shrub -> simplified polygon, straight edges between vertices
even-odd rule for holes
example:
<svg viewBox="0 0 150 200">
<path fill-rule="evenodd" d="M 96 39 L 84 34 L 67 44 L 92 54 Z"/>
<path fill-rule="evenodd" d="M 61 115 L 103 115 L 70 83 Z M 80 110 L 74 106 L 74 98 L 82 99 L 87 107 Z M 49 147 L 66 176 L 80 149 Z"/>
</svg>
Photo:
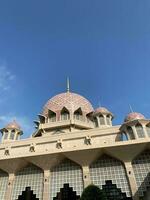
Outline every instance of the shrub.
<svg viewBox="0 0 150 200">
<path fill-rule="evenodd" d="M 94 185 L 90 185 L 86 187 L 83 192 L 81 196 L 81 199 L 79 200 L 107 200 L 105 194 L 101 191 L 103 190 L 98 189 L 100 188 Z"/>
</svg>

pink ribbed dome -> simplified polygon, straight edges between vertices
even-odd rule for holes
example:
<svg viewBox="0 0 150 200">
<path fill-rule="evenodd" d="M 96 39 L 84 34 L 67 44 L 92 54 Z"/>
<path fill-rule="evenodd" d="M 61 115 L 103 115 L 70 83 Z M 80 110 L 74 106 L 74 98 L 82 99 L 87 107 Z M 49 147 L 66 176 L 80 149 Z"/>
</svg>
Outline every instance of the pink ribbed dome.
<svg viewBox="0 0 150 200">
<path fill-rule="evenodd" d="M 19 124 L 15 121 L 15 120 L 11 122 L 4 127 L 7 129 L 14 129 L 21 130 L 21 128 Z"/>
<path fill-rule="evenodd" d="M 103 113 L 108 114 L 106 113 L 110 114 L 111 113 L 107 108 L 103 107 L 98 107 L 100 108 L 95 109 L 94 114 Z"/>
<path fill-rule="evenodd" d="M 82 96 L 75 93 L 69 92 L 65 92 L 67 93 L 62 93 L 55 96 L 48 100 L 48 101 L 45 105 L 43 109 L 42 115 L 46 115 L 45 116 L 48 114 L 48 110 L 50 110 L 56 113 L 60 112 L 64 107 L 69 110 L 69 112 L 73 113 L 75 111 L 80 108 L 81 108 L 82 112 L 86 113 L 87 114 L 93 111 L 93 108 L 91 104 L 87 99 Z"/>
<path fill-rule="evenodd" d="M 145 119 L 144 115 L 140 114 L 142 113 L 133 112 L 131 113 L 129 113 L 126 117 L 124 121 L 126 122 L 138 119 Z"/>
</svg>

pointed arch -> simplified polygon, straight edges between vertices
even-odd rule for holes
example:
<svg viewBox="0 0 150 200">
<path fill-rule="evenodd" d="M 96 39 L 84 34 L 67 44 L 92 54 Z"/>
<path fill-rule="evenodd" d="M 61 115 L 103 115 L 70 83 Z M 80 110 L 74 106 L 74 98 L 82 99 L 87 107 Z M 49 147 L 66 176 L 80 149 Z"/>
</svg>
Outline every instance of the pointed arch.
<svg viewBox="0 0 150 200">
<path fill-rule="evenodd" d="M 81 108 L 79 108 L 75 111 L 74 112 L 74 118 L 78 120 L 83 120 L 83 113 Z"/>
<path fill-rule="evenodd" d="M 63 107 L 62 111 L 61 109 L 61 120 L 69 120 L 70 119 L 70 115 L 69 111 L 66 107 Z"/>
<path fill-rule="evenodd" d="M 41 124 L 44 124 L 46 121 L 46 117 L 44 115 L 38 114 L 39 119 Z"/>
<path fill-rule="evenodd" d="M 15 136 L 15 129 L 13 129 L 12 131 L 11 129 L 10 135 L 10 139 L 13 140 L 14 140 Z"/>
<path fill-rule="evenodd" d="M 4 135 L 4 140 L 7 140 L 8 138 L 9 132 L 6 128 L 3 133 Z"/>
<path fill-rule="evenodd" d="M 48 110 L 48 121 L 51 122 L 56 122 L 56 113 L 51 110 Z"/>
<path fill-rule="evenodd" d="M 127 126 L 127 130 L 129 137 L 129 139 L 132 139 L 130 140 L 135 139 L 134 133 L 132 127 L 131 126 Z"/>
<path fill-rule="evenodd" d="M 51 169 L 51 173 L 50 194 L 51 195 L 50 199 L 52 199 L 57 196 L 57 192 L 58 194 L 60 190 L 60 188 L 63 188 L 64 184 L 69 184 L 69 186 L 73 188 L 73 191 L 75 191 L 77 195 L 81 195 L 81 194 L 83 190 L 83 181 L 82 170 L 80 166 L 76 163 L 72 161 L 69 159 L 65 158 L 63 161 L 56 166 Z"/>
<path fill-rule="evenodd" d="M 26 187 L 30 187 L 33 192 L 39 200 L 42 200 L 43 184 L 43 178 L 44 180 L 43 172 L 40 168 L 32 164 L 28 164 L 28 165 L 21 169 L 16 173 L 16 176 L 15 181 L 13 185 L 12 200 L 16 200 L 20 194 L 24 191 L 25 191 Z"/>
<path fill-rule="evenodd" d="M 122 193 L 126 193 L 127 197 L 130 197 L 131 195 L 131 194 L 126 173 L 124 166 L 122 162 L 116 159 L 105 154 L 103 154 L 100 158 L 93 162 L 90 166 L 90 176 L 93 184 L 97 185 L 101 190 L 102 188 L 102 186 L 106 184 L 104 183 L 107 181 L 112 181 L 113 184 L 116 184 L 117 188 L 119 188 L 120 189 Z"/>
<path fill-rule="evenodd" d="M 100 121 L 100 125 L 105 125 L 105 120 L 103 115 L 101 113 L 99 116 Z"/>
<path fill-rule="evenodd" d="M 139 123 L 138 122 L 135 126 L 137 134 L 139 138 L 144 138 L 145 136 L 143 126 Z"/>
</svg>

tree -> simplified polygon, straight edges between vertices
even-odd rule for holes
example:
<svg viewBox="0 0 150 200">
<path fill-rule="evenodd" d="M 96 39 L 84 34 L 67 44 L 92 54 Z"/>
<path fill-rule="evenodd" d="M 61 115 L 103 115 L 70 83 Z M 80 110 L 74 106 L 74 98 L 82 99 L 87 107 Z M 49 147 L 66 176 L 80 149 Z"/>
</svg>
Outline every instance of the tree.
<svg viewBox="0 0 150 200">
<path fill-rule="evenodd" d="M 100 188 L 94 185 L 90 185 L 86 187 L 83 192 L 81 196 L 81 199 L 79 200 L 107 200 L 105 195 L 102 190 L 98 189 Z"/>
</svg>

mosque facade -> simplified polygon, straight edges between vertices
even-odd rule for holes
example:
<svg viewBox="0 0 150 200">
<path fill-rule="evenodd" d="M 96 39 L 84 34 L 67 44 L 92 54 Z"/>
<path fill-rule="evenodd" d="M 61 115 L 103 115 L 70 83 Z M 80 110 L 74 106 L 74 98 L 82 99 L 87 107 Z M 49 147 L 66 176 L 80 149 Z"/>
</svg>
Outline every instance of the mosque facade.
<svg viewBox="0 0 150 200">
<path fill-rule="evenodd" d="M 23 133 L 19 124 L 15 121 L 11 122 L 1 129 L 2 137 L 2 141 L 0 145 L 0 200 L 76 200 L 80 199 L 81 194 L 84 188 L 91 184 L 96 185 L 106 193 L 108 200 L 130 200 L 150 200 L 150 120 L 145 118 L 142 114 L 136 112 L 132 112 L 127 115 L 121 125 L 113 125 L 113 121 L 114 115 L 107 108 L 101 107 L 94 109 L 92 105 L 87 99 L 80 95 L 69 91 L 57 95 L 48 100 L 42 111 L 38 116 L 38 120 L 34 121 L 36 126 L 36 130 L 29 139 L 19 139 Z"/>
</svg>

